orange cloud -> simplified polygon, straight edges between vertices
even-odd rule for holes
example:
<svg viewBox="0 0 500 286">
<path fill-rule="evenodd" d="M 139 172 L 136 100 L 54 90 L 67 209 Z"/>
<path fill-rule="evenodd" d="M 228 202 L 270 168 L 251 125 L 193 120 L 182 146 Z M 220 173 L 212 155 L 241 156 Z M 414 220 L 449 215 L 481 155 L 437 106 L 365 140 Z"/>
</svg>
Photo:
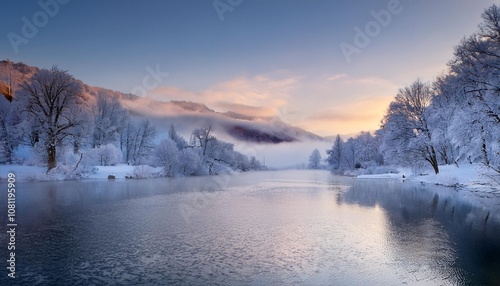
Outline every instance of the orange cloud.
<svg viewBox="0 0 500 286">
<path fill-rule="evenodd" d="M 393 97 L 391 96 L 378 96 L 374 97 L 368 97 L 361 100 L 340 105 L 314 114 L 299 123 L 299 126 L 320 135 L 333 135 L 337 133 L 344 134 L 350 134 L 362 131 L 372 131 L 379 128 L 380 122 L 386 112 L 389 104 Z"/>
<path fill-rule="evenodd" d="M 222 112 L 227 111 L 235 111 L 246 115 L 261 116 L 272 116 L 278 113 L 278 109 L 284 106 L 289 102 L 290 94 L 298 84 L 298 78 L 294 77 L 288 77 L 274 78 L 264 75 L 259 75 L 250 78 L 246 77 L 239 77 L 231 80 L 216 84 L 200 92 L 195 92 L 186 90 L 172 86 L 162 86 L 157 88 L 152 91 L 150 97 L 154 99 L 163 101 L 178 100 L 201 102 Z"/>
<path fill-rule="evenodd" d="M 289 71 L 280 71 L 275 73 L 252 76 L 242 76 L 214 84 L 201 91 L 192 91 L 174 86 L 161 86 L 152 91 L 149 98 L 144 99 L 143 105 L 152 105 L 147 100 L 168 101 L 172 100 L 191 101 L 205 104 L 210 108 L 220 112 L 230 111 L 256 117 L 267 117 L 278 116 L 285 122 L 324 136 L 338 134 L 353 134 L 364 130 L 371 131 L 378 129 L 381 120 L 398 89 L 397 85 L 385 79 L 376 77 L 353 77 L 343 73 L 328 75 L 306 80 L 300 77 L 290 75 Z M 163 112 L 175 114 L 184 112 L 169 106 L 149 106 L 154 113 L 159 115 Z"/>
</svg>

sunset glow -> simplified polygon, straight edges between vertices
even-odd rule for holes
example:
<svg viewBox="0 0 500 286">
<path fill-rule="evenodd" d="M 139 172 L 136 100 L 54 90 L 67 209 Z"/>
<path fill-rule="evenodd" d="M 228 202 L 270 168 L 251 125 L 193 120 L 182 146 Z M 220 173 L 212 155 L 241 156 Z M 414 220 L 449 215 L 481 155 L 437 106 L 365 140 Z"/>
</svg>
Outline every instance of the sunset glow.
<svg viewBox="0 0 500 286">
<path fill-rule="evenodd" d="M 446 0 L 432 4 L 399 0 L 398 13 L 392 14 L 389 25 L 370 38 L 367 45 L 347 58 L 340 47 L 341 43 L 354 44 L 357 31 L 373 20 L 373 13 L 387 9 L 387 1 L 366 1 L 353 3 L 346 1 L 323 1 L 313 5 L 305 0 L 286 4 L 286 9 L 276 1 L 245 1 L 230 11 L 220 12 L 210 3 L 152 1 L 147 7 L 137 2 L 122 6 L 115 0 L 87 6 L 83 1 L 73 1 L 60 7 L 64 12 L 49 18 L 45 26 L 37 28 L 37 35 L 19 43 L 10 38 L 0 43 L 3 57 L 41 67 L 56 65 L 71 72 L 75 77 L 89 84 L 135 94 L 138 86 L 143 86 L 149 67 L 157 67 L 168 76 L 157 82 L 148 82 L 147 97 L 164 101 L 181 100 L 202 103 L 217 111 L 230 111 L 259 117 L 278 116 L 283 121 L 321 135 L 354 134 L 364 130 L 372 131 L 377 129 L 388 104 L 399 88 L 418 78 L 429 81 L 446 68 L 446 64 L 452 55 L 452 47 L 476 28 L 482 9 L 494 1 L 484 0 L 471 2 Z M 29 20 L 41 8 L 35 3 L 17 3 L 4 18 L 0 31 L 2 35 L 23 35 L 23 17 Z M 427 21 L 420 21 L 424 13 Z"/>
</svg>

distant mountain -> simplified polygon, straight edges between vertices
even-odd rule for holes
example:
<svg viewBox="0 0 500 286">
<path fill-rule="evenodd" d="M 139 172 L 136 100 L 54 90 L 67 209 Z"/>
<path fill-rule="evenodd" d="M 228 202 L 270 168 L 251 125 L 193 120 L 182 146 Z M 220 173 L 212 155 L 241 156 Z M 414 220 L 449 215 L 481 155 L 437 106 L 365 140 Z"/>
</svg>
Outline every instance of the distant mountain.
<svg viewBox="0 0 500 286">
<path fill-rule="evenodd" d="M 0 82 L 8 86 L 12 87 L 15 91 L 16 87 L 27 79 L 28 79 L 40 69 L 36 67 L 29 66 L 21 62 L 15 63 L 9 60 L 0 60 Z"/>
<path fill-rule="evenodd" d="M 318 141 L 324 141 L 322 137 L 302 129 L 283 122 L 278 117 L 257 117 L 230 111 L 222 113 L 214 110 L 201 103 L 186 101 L 171 101 L 165 102 L 154 100 L 103 88 L 90 86 L 83 83 L 85 92 L 94 97 L 99 93 L 106 94 L 119 97 L 123 106 L 128 109 L 131 116 L 140 119 L 149 119 L 159 127 L 160 132 L 165 131 L 173 123 L 180 132 L 189 133 L 195 128 L 204 127 L 211 125 L 214 132 L 218 136 L 225 137 L 247 142 L 273 144 L 285 142 L 293 142 L 313 140 Z M 22 63 L 14 63 L 10 61 L 0 61 L 0 79 L 7 83 L 10 79 L 15 87 L 33 75 L 39 69 Z"/>
<path fill-rule="evenodd" d="M 242 141 L 261 143 L 274 143 L 304 141 L 308 140 L 323 141 L 322 137 L 297 127 L 295 127 L 283 122 L 277 117 L 256 117 L 233 112 L 217 112 L 203 104 L 185 101 L 176 101 L 162 102 L 140 98 L 129 101 L 125 100 L 122 101 L 125 106 L 136 115 L 154 117 L 157 122 L 169 122 L 184 129 L 192 129 L 208 125 L 212 126 L 214 131 L 220 135 L 224 135 Z"/>
<path fill-rule="evenodd" d="M 170 101 L 169 103 L 180 107 L 181 108 L 187 111 L 190 111 L 204 113 L 202 112 L 214 113 L 215 111 L 207 107 L 206 105 L 198 103 L 186 101 Z"/>
</svg>

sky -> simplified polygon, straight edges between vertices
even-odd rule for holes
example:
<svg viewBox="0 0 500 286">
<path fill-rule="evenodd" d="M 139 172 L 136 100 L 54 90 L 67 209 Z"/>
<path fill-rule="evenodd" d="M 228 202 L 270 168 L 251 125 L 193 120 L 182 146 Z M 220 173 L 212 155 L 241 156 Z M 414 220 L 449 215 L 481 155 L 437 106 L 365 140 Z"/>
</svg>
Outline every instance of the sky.
<svg viewBox="0 0 500 286">
<path fill-rule="evenodd" d="M 0 0 L 2 19 L 0 27 L 0 58 L 45 68 L 56 65 L 87 84 L 166 101 L 181 100 L 200 102 L 218 111 L 231 111 L 260 116 L 279 116 L 283 121 L 323 136 L 339 134 L 355 134 L 364 130 L 377 130 L 389 103 L 401 88 L 417 79 L 431 81 L 446 69 L 446 65 L 453 55 L 453 49 L 463 37 L 473 34 L 481 20 L 481 12 L 496 1 L 443 0 L 439 1 L 393 0 L 328 1 L 292 0 L 211 0 L 139 1 L 51 0 L 29 1 Z"/>
</svg>

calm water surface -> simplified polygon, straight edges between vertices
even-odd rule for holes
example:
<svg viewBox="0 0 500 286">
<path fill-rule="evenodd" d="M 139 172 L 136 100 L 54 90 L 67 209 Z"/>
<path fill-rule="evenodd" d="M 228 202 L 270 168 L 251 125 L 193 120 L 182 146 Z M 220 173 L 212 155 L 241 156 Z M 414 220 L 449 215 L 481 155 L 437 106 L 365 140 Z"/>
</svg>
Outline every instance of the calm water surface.
<svg viewBox="0 0 500 286">
<path fill-rule="evenodd" d="M 16 244 L 17 278 L 7 280 L 6 261 L 1 271 L 0 285 L 500 285 L 500 197 L 477 199 L 463 199 L 463 191 L 391 181 L 359 180 L 334 176 L 325 171 L 282 171 L 239 174 L 228 176 L 142 180 L 27 183 L 17 183 L 17 240 Z M 7 260 L 6 212 L 6 184 L 2 182 L 1 215 L 1 261 Z"/>
</svg>

